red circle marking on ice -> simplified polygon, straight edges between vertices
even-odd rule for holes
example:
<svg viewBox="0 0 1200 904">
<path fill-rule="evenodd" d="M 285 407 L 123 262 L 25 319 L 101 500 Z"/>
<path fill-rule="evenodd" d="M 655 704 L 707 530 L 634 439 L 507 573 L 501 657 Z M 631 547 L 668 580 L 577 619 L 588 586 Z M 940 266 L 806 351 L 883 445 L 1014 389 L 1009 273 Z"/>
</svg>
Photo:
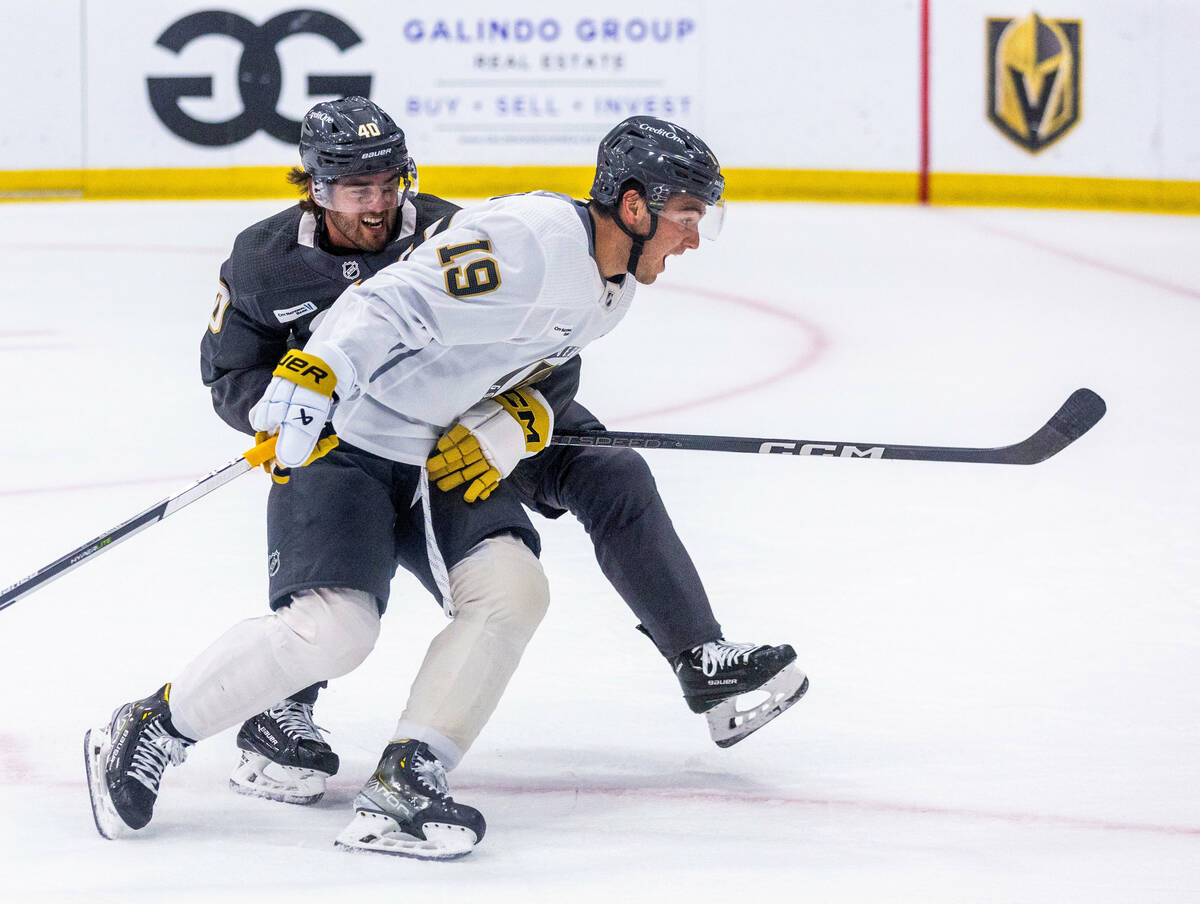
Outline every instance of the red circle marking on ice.
<svg viewBox="0 0 1200 904">
<path fill-rule="evenodd" d="M 612 422 L 627 422 L 705 406 L 754 392 L 787 379 L 812 366 L 827 350 L 830 342 L 823 330 L 813 322 L 794 312 L 754 298 L 704 288 L 662 285 L 662 289 L 677 293 L 701 297 L 746 309 L 788 323 L 806 335 L 808 341 L 803 351 L 796 357 L 764 376 L 744 383 L 729 386 L 719 391 L 650 409 L 613 417 Z M 188 478 L 180 476 L 159 476 L 83 484 L 13 489 L 0 489 L 0 497 L 62 492 L 107 489 L 115 487 L 166 482 L 182 482 Z"/>
<path fill-rule="evenodd" d="M 813 365 L 827 350 L 829 341 L 825 333 L 817 324 L 794 312 L 754 298 L 696 287 L 664 285 L 660 288 L 676 293 L 697 296 L 740 307 L 789 323 L 807 335 L 808 341 L 804 350 L 800 355 L 767 375 L 748 382 L 730 386 L 722 390 L 664 406 L 608 418 L 614 422 L 633 421 L 708 405 L 751 393 L 789 378 Z"/>
</svg>

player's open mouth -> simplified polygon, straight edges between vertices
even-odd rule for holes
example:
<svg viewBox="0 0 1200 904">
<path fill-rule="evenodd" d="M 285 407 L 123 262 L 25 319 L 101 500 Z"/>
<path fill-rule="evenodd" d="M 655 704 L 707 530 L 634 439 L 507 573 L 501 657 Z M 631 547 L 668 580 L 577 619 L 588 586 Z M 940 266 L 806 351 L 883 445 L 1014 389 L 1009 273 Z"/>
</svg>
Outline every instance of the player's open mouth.
<svg viewBox="0 0 1200 904">
<path fill-rule="evenodd" d="M 374 231 L 383 229 L 385 220 L 381 215 L 380 217 L 364 217 L 360 218 L 363 225 L 369 229 Z"/>
</svg>

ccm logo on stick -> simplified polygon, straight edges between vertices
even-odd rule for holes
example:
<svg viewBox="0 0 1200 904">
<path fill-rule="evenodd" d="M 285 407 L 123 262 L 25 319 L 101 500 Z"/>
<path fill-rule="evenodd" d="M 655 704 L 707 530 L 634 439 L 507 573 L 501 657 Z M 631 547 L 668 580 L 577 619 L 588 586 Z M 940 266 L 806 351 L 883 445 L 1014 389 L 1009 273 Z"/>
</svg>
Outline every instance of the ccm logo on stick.
<svg viewBox="0 0 1200 904">
<path fill-rule="evenodd" d="M 779 454 L 844 457 L 849 458 L 883 458 L 885 447 L 874 447 L 862 449 L 852 445 L 823 444 L 819 443 L 804 443 L 797 448 L 797 444 L 790 442 L 765 442 L 760 445 L 758 452 L 765 454 Z"/>
</svg>

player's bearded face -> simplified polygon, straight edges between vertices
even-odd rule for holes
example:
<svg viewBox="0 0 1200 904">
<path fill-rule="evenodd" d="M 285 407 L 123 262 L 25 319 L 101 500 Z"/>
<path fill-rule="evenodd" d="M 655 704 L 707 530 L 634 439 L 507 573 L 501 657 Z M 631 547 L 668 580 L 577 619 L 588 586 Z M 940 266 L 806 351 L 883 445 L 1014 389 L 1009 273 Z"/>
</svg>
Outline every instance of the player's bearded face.
<svg viewBox="0 0 1200 904">
<path fill-rule="evenodd" d="M 349 214 L 331 210 L 326 210 L 326 226 L 335 245 L 372 252 L 380 251 L 387 243 L 397 218 L 397 207 L 384 210 L 359 214 Z"/>
<path fill-rule="evenodd" d="M 321 191 L 314 190 L 314 198 L 326 211 L 325 221 L 330 240 L 337 246 L 371 252 L 379 251 L 387 244 L 393 232 L 397 217 L 403 183 L 397 170 L 388 172 L 347 177 L 321 187 Z"/>
</svg>

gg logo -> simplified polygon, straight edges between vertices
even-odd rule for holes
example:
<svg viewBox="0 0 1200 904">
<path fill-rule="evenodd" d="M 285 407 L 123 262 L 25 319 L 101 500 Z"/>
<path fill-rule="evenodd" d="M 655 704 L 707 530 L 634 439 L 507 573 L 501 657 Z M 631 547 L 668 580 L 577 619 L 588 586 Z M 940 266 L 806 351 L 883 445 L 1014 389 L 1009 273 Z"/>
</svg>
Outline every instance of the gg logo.
<svg viewBox="0 0 1200 904">
<path fill-rule="evenodd" d="M 235 144 L 261 130 L 281 141 L 294 145 L 299 139 L 301 123 L 281 115 L 276 108 L 282 92 L 282 67 L 275 47 L 282 41 L 294 34 L 311 34 L 326 38 L 342 52 L 362 42 L 360 37 L 349 25 L 337 17 L 315 10 L 291 10 L 275 16 L 260 26 L 235 13 L 212 10 L 193 13 L 171 24 L 155 43 L 178 55 L 192 40 L 209 35 L 228 36 L 238 41 L 244 47 L 238 64 L 237 85 L 243 105 L 243 112 L 223 122 L 208 122 L 195 119 L 180 109 L 179 100 L 185 97 L 213 97 L 212 76 L 147 77 L 150 104 L 163 124 L 179 137 L 196 144 L 213 147 Z M 370 95 L 371 75 L 308 74 L 307 87 L 308 95 Z"/>
</svg>

